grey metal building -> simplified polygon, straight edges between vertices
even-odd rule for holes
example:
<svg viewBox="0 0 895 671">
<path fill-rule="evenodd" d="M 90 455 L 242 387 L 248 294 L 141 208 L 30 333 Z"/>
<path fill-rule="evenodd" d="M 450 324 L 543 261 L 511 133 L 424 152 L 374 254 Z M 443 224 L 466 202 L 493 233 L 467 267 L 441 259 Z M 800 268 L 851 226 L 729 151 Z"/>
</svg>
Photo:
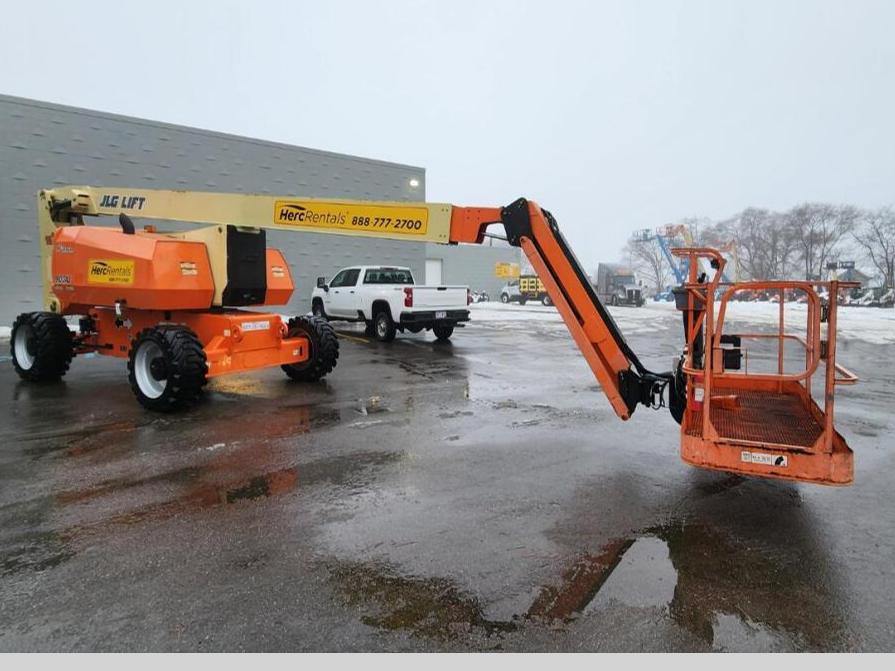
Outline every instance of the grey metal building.
<svg viewBox="0 0 895 671">
<path fill-rule="evenodd" d="M 391 200 L 425 200 L 425 169 L 332 153 L 7 96 L 0 96 L 0 278 L 4 287 L 0 295 L 0 324 L 11 324 L 17 313 L 41 309 L 39 248 L 37 243 L 36 194 L 40 189 L 65 184 L 80 184 L 236 192 L 279 193 L 286 195 Z M 425 244 L 321 234 L 268 231 L 268 243 L 282 250 L 291 266 L 297 287 L 287 311 L 304 313 L 311 307 L 309 298 L 316 276 L 332 274 L 342 266 L 359 263 L 389 263 L 410 266 L 420 278 L 424 275 Z"/>
<path fill-rule="evenodd" d="M 15 97 L 0 95 L 0 282 L 0 325 L 10 325 L 18 313 L 41 309 L 40 268 L 35 205 L 37 192 L 42 188 L 68 184 L 279 194 L 299 196 L 404 201 L 425 200 L 425 172 L 423 168 L 328 152 Z M 320 234 L 268 231 L 268 244 L 282 250 L 292 270 L 297 289 L 284 312 L 303 313 L 310 309 L 310 293 L 318 276 L 330 277 L 341 267 L 354 264 L 384 263 L 411 267 L 419 282 L 426 277 L 426 258 L 441 259 L 443 281 L 485 289 L 487 272 L 493 275 L 494 259 L 501 254 L 518 261 L 518 250 L 505 248 L 499 252 L 473 248 L 447 248 L 439 245 Z"/>
</svg>

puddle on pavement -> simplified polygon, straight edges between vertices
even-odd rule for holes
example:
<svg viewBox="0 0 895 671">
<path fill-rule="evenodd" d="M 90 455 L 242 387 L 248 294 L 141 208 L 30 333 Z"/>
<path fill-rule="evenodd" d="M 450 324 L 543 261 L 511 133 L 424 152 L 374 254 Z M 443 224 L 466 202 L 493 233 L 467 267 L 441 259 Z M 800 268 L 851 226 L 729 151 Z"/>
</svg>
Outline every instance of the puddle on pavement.
<svg viewBox="0 0 895 671">
<path fill-rule="evenodd" d="M 364 623 L 390 630 L 403 629 L 414 635 L 445 639 L 476 630 L 492 635 L 515 631 L 523 626 L 584 627 L 616 608 L 636 609 L 655 617 L 667 618 L 713 649 L 749 651 L 822 650 L 848 649 L 852 644 L 847 628 L 827 592 L 818 588 L 818 574 L 805 570 L 801 560 L 784 567 L 759 547 L 729 540 L 723 534 L 699 525 L 676 524 L 647 530 L 643 535 L 608 542 L 599 552 L 580 557 L 562 572 L 559 583 L 544 586 L 529 600 L 527 609 L 505 620 L 487 619 L 482 603 L 445 578 L 402 576 L 397 569 L 377 563 L 346 565 L 331 572 L 346 603 L 361 610 Z"/>
</svg>

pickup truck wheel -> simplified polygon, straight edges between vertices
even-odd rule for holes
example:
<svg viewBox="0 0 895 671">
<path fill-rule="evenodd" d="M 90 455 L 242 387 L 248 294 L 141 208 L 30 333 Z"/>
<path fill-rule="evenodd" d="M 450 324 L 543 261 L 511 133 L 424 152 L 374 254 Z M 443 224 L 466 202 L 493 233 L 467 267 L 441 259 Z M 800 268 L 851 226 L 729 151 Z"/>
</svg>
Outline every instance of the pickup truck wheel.
<svg viewBox="0 0 895 671">
<path fill-rule="evenodd" d="M 312 306 L 312 314 L 316 317 L 328 320 L 322 300 L 318 299 L 314 299 Z"/>
<path fill-rule="evenodd" d="M 436 337 L 438 341 L 445 341 L 449 340 L 454 330 L 454 325 L 437 325 L 433 327 L 433 332 Z"/>
<path fill-rule="evenodd" d="M 376 337 L 376 329 L 375 322 L 369 320 L 365 322 L 365 335 L 368 337 Z"/>
<path fill-rule="evenodd" d="M 527 299 L 524 297 L 523 297 L 519 299 L 519 302 L 520 306 L 524 306 L 526 303 Z"/>
<path fill-rule="evenodd" d="M 389 312 L 385 310 L 382 310 L 376 314 L 374 323 L 375 325 L 375 335 L 378 340 L 382 342 L 389 342 L 395 339 L 396 333 L 396 327 Z"/>
<path fill-rule="evenodd" d="M 288 323 L 287 337 L 305 336 L 309 341 L 310 349 L 307 360 L 300 363 L 280 366 L 292 380 L 313 382 L 322 378 L 335 368 L 339 355 L 339 343 L 334 329 L 325 319 L 318 317 L 308 317 L 303 316 L 290 319 Z"/>
<path fill-rule="evenodd" d="M 505 304 L 509 303 L 509 295 L 506 293 L 502 293 L 500 297 L 500 301 Z"/>
</svg>

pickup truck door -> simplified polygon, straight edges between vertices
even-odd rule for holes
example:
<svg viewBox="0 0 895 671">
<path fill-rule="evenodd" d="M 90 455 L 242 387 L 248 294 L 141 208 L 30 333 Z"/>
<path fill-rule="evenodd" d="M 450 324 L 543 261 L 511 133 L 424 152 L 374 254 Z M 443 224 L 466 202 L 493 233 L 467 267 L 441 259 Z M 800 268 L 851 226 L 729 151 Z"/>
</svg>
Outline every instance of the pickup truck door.
<svg viewBox="0 0 895 671">
<path fill-rule="evenodd" d="M 356 292 L 356 287 L 360 273 L 359 268 L 342 270 L 334 277 L 324 300 L 324 306 L 327 313 L 333 316 L 345 318 L 356 318 L 358 299 Z"/>
</svg>

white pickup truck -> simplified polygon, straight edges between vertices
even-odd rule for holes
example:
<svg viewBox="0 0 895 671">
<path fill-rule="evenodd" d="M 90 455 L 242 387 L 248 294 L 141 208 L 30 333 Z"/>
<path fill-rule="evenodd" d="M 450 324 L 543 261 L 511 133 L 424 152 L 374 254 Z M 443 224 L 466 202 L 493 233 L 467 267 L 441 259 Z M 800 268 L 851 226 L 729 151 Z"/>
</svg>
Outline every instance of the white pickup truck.
<svg viewBox="0 0 895 671">
<path fill-rule="evenodd" d="M 397 331 L 417 333 L 425 329 L 432 329 L 437 339 L 443 341 L 450 338 L 456 326 L 461 326 L 470 319 L 468 306 L 472 295 L 466 286 L 432 286 L 416 285 L 410 269 L 403 267 L 381 266 L 353 266 L 341 270 L 327 282 L 325 277 L 317 277 L 317 285 L 312 294 L 312 310 L 315 315 L 331 320 L 365 322 L 368 335 L 384 342 L 393 340 Z"/>
</svg>

